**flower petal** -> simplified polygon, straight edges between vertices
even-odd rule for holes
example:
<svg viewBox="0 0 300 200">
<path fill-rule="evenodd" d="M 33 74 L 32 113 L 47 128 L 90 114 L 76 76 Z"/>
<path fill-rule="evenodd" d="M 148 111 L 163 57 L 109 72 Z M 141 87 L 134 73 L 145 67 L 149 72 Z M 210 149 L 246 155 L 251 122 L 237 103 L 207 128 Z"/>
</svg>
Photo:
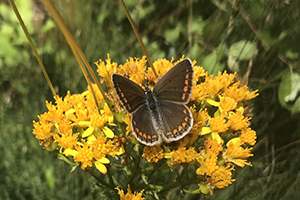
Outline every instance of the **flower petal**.
<svg viewBox="0 0 300 200">
<path fill-rule="evenodd" d="M 107 167 L 106 169 L 105 165 L 98 161 L 97 161 L 94 163 L 96 167 L 101 173 L 106 174 L 107 170 Z"/>
<path fill-rule="evenodd" d="M 114 136 L 114 134 L 112 130 L 107 127 L 105 127 L 104 126 L 103 131 L 106 136 L 106 137 L 111 138 L 115 137 Z"/>
<path fill-rule="evenodd" d="M 65 154 L 63 155 L 69 156 L 73 156 L 74 157 L 78 152 L 76 150 L 72 149 L 66 149 L 63 153 Z"/>
<path fill-rule="evenodd" d="M 110 162 L 110 160 L 105 157 L 102 158 L 97 160 L 98 163 L 98 161 L 104 164 L 109 164 Z"/>
<path fill-rule="evenodd" d="M 89 136 L 93 133 L 94 129 L 93 127 L 89 127 L 87 130 L 86 129 L 82 135 L 83 138 L 85 138 Z"/>
</svg>

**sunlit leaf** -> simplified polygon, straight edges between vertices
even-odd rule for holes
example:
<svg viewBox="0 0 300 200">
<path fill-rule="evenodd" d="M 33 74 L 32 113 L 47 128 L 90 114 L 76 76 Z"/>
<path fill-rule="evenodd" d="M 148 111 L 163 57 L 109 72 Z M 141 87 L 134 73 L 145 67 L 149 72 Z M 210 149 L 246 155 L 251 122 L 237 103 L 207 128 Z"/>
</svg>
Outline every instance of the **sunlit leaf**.
<svg viewBox="0 0 300 200">
<path fill-rule="evenodd" d="M 224 70 L 225 66 L 225 64 L 224 63 L 220 63 L 218 55 L 216 51 L 213 51 L 212 53 L 204 57 L 203 61 L 201 62 L 201 66 L 210 73 L 214 75 L 215 75 L 219 74 L 217 73 Z"/>
<path fill-rule="evenodd" d="M 288 70 L 282 77 L 282 79 L 279 87 L 278 96 L 280 104 L 285 108 L 289 110 L 293 113 L 299 112 L 300 110 L 300 100 L 299 96 L 300 90 L 300 74 L 295 72 L 291 72 L 291 74 Z"/>
<path fill-rule="evenodd" d="M 253 42 L 248 41 L 244 40 L 242 40 L 235 43 L 230 46 L 228 56 L 230 56 L 233 58 L 235 58 L 241 61 L 244 60 L 248 60 L 255 54 L 258 52 L 255 52 L 255 43 Z"/>
</svg>

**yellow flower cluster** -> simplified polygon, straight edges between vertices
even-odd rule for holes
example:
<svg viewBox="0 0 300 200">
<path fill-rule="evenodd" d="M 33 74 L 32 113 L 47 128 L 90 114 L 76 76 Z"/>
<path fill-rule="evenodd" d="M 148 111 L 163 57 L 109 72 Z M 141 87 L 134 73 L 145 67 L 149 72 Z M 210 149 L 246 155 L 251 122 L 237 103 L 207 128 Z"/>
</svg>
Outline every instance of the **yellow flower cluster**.
<svg viewBox="0 0 300 200">
<path fill-rule="evenodd" d="M 248 157 L 253 156 L 250 152 L 256 141 L 256 132 L 249 127 L 251 118 L 246 116 L 244 112 L 248 101 L 258 95 L 257 91 L 251 91 L 245 86 L 240 86 L 239 82 L 235 82 L 235 74 L 221 73 L 214 77 L 208 73 L 194 61 L 194 78 L 192 94 L 188 106 L 192 112 L 194 121 L 192 129 L 184 138 L 169 145 L 144 146 L 142 155 L 146 162 L 153 164 L 163 160 L 167 163 L 167 166 L 171 169 L 193 165 L 195 170 L 194 174 L 203 180 L 199 184 L 199 190 L 204 193 L 212 192 L 216 188 L 225 188 L 235 180 L 231 177 L 235 166 L 243 167 L 251 164 L 247 161 Z M 100 60 L 95 63 L 98 68 L 97 72 L 101 77 L 101 83 L 107 86 L 107 96 L 110 102 L 105 102 L 98 88 L 93 86 L 98 104 L 96 104 L 90 89 L 82 94 L 73 95 L 67 94 L 63 99 L 56 97 L 55 105 L 46 101 L 48 112 L 38 116 L 39 122 L 34 122 L 34 133 L 41 143 L 50 150 L 58 149 L 60 154 L 73 157 L 73 161 L 81 165 L 82 169 L 94 166 L 103 173 L 107 171 L 105 164 L 109 163 L 107 156 L 121 155 L 125 151 L 123 145 L 130 141 L 133 145 L 139 143 L 131 133 L 131 116 L 127 114 L 121 105 L 113 88 L 111 77 L 114 72 L 127 77 L 142 87 L 146 78 L 149 88 L 153 88 L 157 80 L 151 68 L 146 67 L 146 57 L 139 59 L 130 58 L 122 65 L 112 62 L 108 54 L 107 62 Z M 159 77 L 163 76 L 169 69 L 185 58 L 183 57 L 176 62 L 163 59 L 158 60 L 153 63 Z M 128 185 L 128 192 L 125 196 L 123 191 L 118 189 L 121 199 L 141 199 L 142 193 L 132 194 Z M 125 130 L 118 136 L 109 128 L 115 126 L 114 117 L 117 122 L 127 124 L 126 131 L 124 126 L 118 130 Z M 113 104 L 114 116 L 108 107 L 107 103 Z M 203 190 L 204 186 L 209 190 Z"/>
<path fill-rule="evenodd" d="M 81 168 L 85 169 L 94 165 L 98 170 L 104 174 L 108 171 L 104 165 L 110 163 L 109 159 L 105 156 L 113 156 L 122 154 L 124 151 L 123 147 L 119 145 L 118 146 L 110 139 L 114 138 L 114 133 L 110 130 L 109 126 L 116 126 L 113 123 L 113 116 L 103 98 L 100 92 L 94 84 L 93 87 L 97 101 L 100 102 L 101 107 L 98 109 L 89 88 L 87 91 L 81 94 L 71 95 L 70 92 L 63 98 L 56 96 L 55 99 L 56 101 L 54 106 L 51 102 L 46 102 L 48 112 L 38 116 L 39 122 L 34 121 L 34 128 L 33 133 L 40 142 L 40 144 L 45 146 L 49 150 L 53 151 L 58 149 L 61 156 L 72 157 L 75 166 L 81 164 Z"/>
<path fill-rule="evenodd" d="M 251 164 L 246 162 L 248 157 L 253 156 L 249 152 L 253 149 L 247 146 L 255 144 L 256 134 L 249 126 L 249 122 L 250 118 L 245 116 L 244 110 L 246 106 L 247 101 L 257 96 L 257 91 L 249 91 L 247 86 L 240 86 L 239 82 L 234 82 L 235 74 L 220 73 L 215 77 L 208 75 L 202 67 L 197 66 L 194 60 L 194 79 L 192 95 L 190 100 L 189 107 L 193 114 L 194 122 L 193 128 L 188 135 L 172 146 L 145 146 L 143 151 L 143 156 L 147 162 L 156 163 L 160 160 L 165 159 L 170 168 L 175 168 L 180 166 L 193 165 L 197 167 L 195 173 L 204 177 L 204 181 L 211 191 L 215 188 L 224 188 L 233 182 L 231 170 L 234 170 L 232 163 L 238 166 L 243 167 Z M 106 64 L 102 61 L 97 62 L 99 75 L 103 77 L 103 79 L 110 91 L 112 86 L 110 78 L 112 73 L 118 73 L 127 77 L 142 87 L 146 78 L 151 89 L 157 81 L 151 68 L 147 69 L 145 65 L 145 56 L 141 59 L 134 59 L 130 58 L 125 64 L 118 67 L 115 63 L 111 63 L 109 55 Z M 163 76 L 167 71 L 177 63 L 173 60 L 160 59 L 153 63 L 159 77 Z M 127 136 L 131 131 L 130 117 L 128 114 L 124 120 L 127 125 Z M 118 112 L 122 110 L 121 106 L 116 106 Z M 112 94 L 117 102 L 119 98 Z M 137 143 L 134 138 L 130 141 Z M 178 62 L 185 58 L 183 56 Z"/>
</svg>

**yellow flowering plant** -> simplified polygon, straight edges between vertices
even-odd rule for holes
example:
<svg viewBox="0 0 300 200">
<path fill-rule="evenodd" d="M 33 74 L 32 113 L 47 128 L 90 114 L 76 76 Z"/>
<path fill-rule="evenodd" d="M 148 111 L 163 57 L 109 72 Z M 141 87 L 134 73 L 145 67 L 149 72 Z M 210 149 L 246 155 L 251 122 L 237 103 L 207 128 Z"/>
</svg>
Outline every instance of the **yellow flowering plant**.
<svg viewBox="0 0 300 200">
<path fill-rule="evenodd" d="M 100 60 L 95 63 L 100 80 L 99 82 L 77 44 L 54 7 L 49 0 L 42 1 L 52 15 L 66 38 L 79 64 L 88 84 L 87 90 L 79 94 L 73 94 L 69 92 L 63 97 L 57 96 L 38 54 L 34 51 L 54 96 L 55 103 L 46 101 L 48 111 L 38 116 L 39 121 L 33 121 L 33 133 L 38 140 L 40 145 L 53 152 L 72 167 L 71 172 L 79 168 L 87 172 L 95 178 L 96 184 L 104 190 L 109 190 L 122 199 L 144 199 L 149 197 L 157 199 L 164 199 L 171 196 L 170 191 L 174 191 L 173 197 L 177 192 L 195 194 L 213 194 L 213 190 L 225 188 L 234 181 L 232 172 L 238 167 L 244 167 L 251 164 L 247 159 L 254 155 L 250 153 L 256 141 L 256 132 L 250 128 L 250 118 L 247 113 L 247 102 L 258 95 L 257 91 L 250 91 L 247 86 L 242 86 L 235 79 L 236 74 L 220 73 L 216 76 L 210 75 L 193 60 L 193 76 L 187 76 L 184 90 L 188 91 L 187 85 L 192 81 L 192 94 L 186 93 L 180 98 L 189 100 L 186 106 L 191 112 L 192 126 L 183 138 L 170 143 L 159 143 L 153 146 L 146 146 L 138 141 L 132 133 L 131 120 L 131 115 L 126 112 L 119 99 L 111 79 L 112 74 L 119 74 L 128 78 L 144 89 L 151 90 L 160 78 L 176 64 L 184 59 L 184 55 L 179 61 L 160 59 L 152 63 L 141 41 L 141 44 L 146 56 L 139 58 L 130 58 L 123 64 L 118 64 L 112 61 L 109 55 L 105 61 Z M 86 67 L 94 79 L 95 84 L 91 83 L 87 74 Z M 134 30 L 136 30 L 130 17 L 128 17 Z M 180 131 L 185 127 L 183 122 L 178 131 Z M 124 2 L 120 0 L 123 7 L 126 11 Z M 29 40 L 34 50 L 33 42 Z M 14 8 L 14 3 L 10 0 L 11 4 Z M 191 98 L 185 98 L 187 94 Z"/>
<path fill-rule="evenodd" d="M 83 93 L 71 95 L 69 91 L 65 97 L 55 97 L 55 103 L 46 102 L 48 112 L 38 116 L 39 122 L 34 121 L 34 128 L 33 133 L 40 142 L 47 150 L 55 152 L 64 160 L 73 166 L 73 170 L 77 167 L 87 171 L 96 178 L 98 185 L 104 188 L 118 191 L 121 199 L 143 199 L 141 195 L 148 196 L 163 197 L 172 189 L 178 188 L 186 193 L 196 194 L 194 193 L 213 194 L 214 189 L 223 189 L 235 181 L 232 173 L 236 167 L 243 167 L 251 164 L 247 159 L 252 156 L 251 151 L 256 141 L 256 132 L 249 127 L 251 118 L 246 113 L 247 102 L 258 95 L 257 91 L 249 91 L 248 86 L 241 86 L 235 79 L 236 74 L 220 73 L 215 77 L 210 75 L 193 60 L 194 76 L 192 94 L 188 106 L 192 113 L 194 122 L 191 130 L 186 136 L 179 140 L 168 144 L 163 143 L 155 146 L 146 146 L 138 142 L 132 132 L 130 121 L 131 115 L 127 113 L 120 102 L 114 89 L 111 77 L 114 72 L 127 77 L 144 88 L 146 79 L 149 88 L 153 88 L 157 81 L 151 68 L 147 67 L 146 57 L 138 58 L 130 58 L 123 64 L 118 64 L 112 61 L 109 55 L 105 61 L 100 60 L 95 63 L 98 68 L 101 84 L 105 90 L 105 99 L 96 85 L 92 85 L 94 93 L 89 86 Z M 163 59 L 156 60 L 153 64 L 160 78 L 178 62 L 184 59 L 184 55 L 179 61 Z M 128 194 L 124 195 L 123 191 L 118 187 L 128 185 Z M 132 194 L 131 189 L 137 191 Z"/>
</svg>

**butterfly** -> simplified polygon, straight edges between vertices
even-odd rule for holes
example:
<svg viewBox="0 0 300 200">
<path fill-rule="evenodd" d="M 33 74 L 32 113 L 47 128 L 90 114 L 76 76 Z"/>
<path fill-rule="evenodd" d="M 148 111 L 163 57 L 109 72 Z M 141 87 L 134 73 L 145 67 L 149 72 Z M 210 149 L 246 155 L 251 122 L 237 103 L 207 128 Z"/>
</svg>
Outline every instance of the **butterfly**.
<svg viewBox="0 0 300 200">
<path fill-rule="evenodd" d="M 179 62 L 174 66 L 164 75 L 157 82 L 152 91 L 147 87 L 144 89 L 137 84 L 125 77 L 117 74 L 112 74 L 112 81 L 116 92 L 121 102 L 129 114 L 132 114 L 131 123 L 132 131 L 138 141 L 145 145 L 150 146 L 161 144 L 162 142 L 169 143 L 183 138 L 191 129 L 193 125 L 193 119 L 191 111 L 186 105 L 189 101 L 192 93 L 194 72 L 193 65 L 190 59 L 187 58 Z"/>
</svg>

